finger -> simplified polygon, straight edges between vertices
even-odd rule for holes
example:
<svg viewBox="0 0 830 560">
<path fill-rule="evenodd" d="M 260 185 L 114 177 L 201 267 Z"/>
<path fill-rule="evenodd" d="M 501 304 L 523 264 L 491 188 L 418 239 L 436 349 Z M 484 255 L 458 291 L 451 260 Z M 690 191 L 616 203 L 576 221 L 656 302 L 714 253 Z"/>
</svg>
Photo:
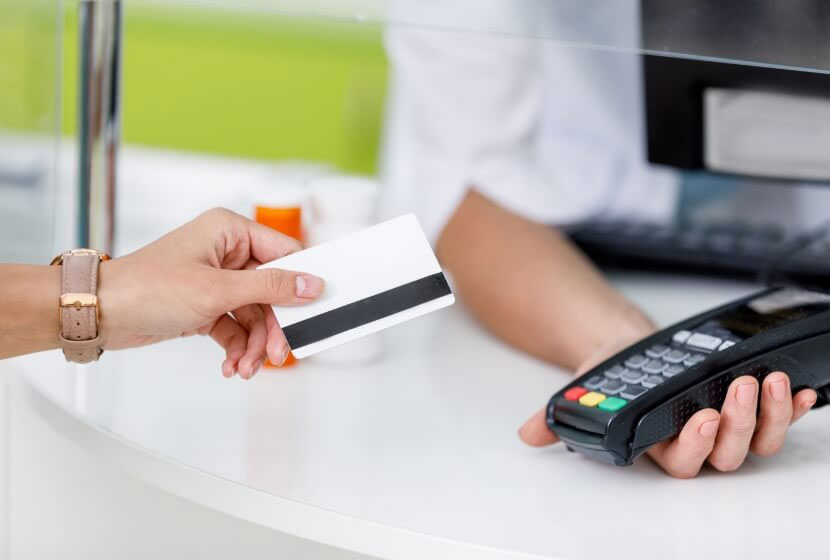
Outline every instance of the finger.
<svg viewBox="0 0 830 560">
<path fill-rule="evenodd" d="M 234 271 L 220 271 L 225 281 L 221 283 L 225 292 L 225 305 L 231 306 L 228 310 L 251 304 L 297 305 L 309 303 L 321 295 L 324 289 L 324 282 L 320 278 L 306 273 L 271 268 L 267 269 Z"/>
<path fill-rule="evenodd" d="M 649 451 L 649 456 L 668 474 L 673 477 L 686 479 L 695 477 L 699 472 L 707 457 L 714 447 L 720 423 L 720 416 L 715 409 L 704 409 L 695 413 L 686 423 L 677 438 L 653 446 Z"/>
<path fill-rule="evenodd" d="M 806 414 L 816 403 L 818 395 L 813 389 L 803 389 L 797 393 L 793 399 L 793 415 L 791 421 L 791 423 L 796 421 Z"/>
<path fill-rule="evenodd" d="M 793 413 L 793 400 L 788 376 L 781 372 L 775 372 L 766 377 L 761 388 L 761 407 L 756 432 L 752 439 L 750 448 L 752 452 L 762 456 L 769 456 L 778 452 L 783 446 Z"/>
<path fill-rule="evenodd" d="M 260 305 L 265 319 L 266 337 L 266 354 L 272 365 L 281 366 L 287 358 L 290 351 L 288 344 L 283 332 L 276 319 L 272 308 L 268 305 Z M 244 267 L 245 270 L 253 270 L 262 264 L 252 258 Z"/>
<path fill-rule="evenodd" d="M 290 351 L 288 344 L 283 332 L 276 319 L 272 308 L 268 305 L 260 304 L 265 319 L 266 337 L 266 354 L 272 365 L 281 366 L 287 358 Z M 243 268 L 246 270 L 253 270 L 262 264 L 258 261 L 251 259 Z"/>
<path fill-rule="evenodd" d="M 755 430 L 758 392 L 758 384 L 755 378 L 748 376 L 742 376 L 733 381 L 728 390 L 721 412 L 721 423 L 713 450 L 709 457 L 709 461 L 718 471 L 727 472 L 736 470 L 745 460 Z"/>
<path fill-rule="evenodd" d="M 263 305 L 263 309 L 267 334 L 266 350 L 270 361 L 273 365 L 281 366 L 287 358 L 290 350 L 284 334 L 276 319 L 271 307 Z"/>
<path fill-rule="evenodd" d="M 215 208 L 202 214 L 194 220 L 204 232 L 204 238 L 210 241 L 211 250 L 217 260 L 214 266 L 230 269 L 241 269 L 251 258 L 260 262 L 267 262 L 297 251 L 302 248 L 299 242 L 295 239 L 224 208 Z"/>
<path fill-rule="evenodd" d="M 233 212 L 229 212 L 229 217 L 233 230 L 233 234 L 247 238 L 250 244 L 249 251 L 252 258 L 262 263 L 268 262 L 302 249 L 302 245 L 295 239 L 266 226 L 253 221 Z"/>
<path fill-rule="evenodd" d="M 543 408 L 531 417 L 519 430 L 519 436 L 522 441 L 530 446 L 539 447 L 556 443 L 559 439 L 548 427 L 546 421 L 546 409 Z"/>
<path fill-rule="evenodd" d="M 222 365 L 222 372 L 225 378 L 229 378 L 233 376 L 236 370 L 238 360 L 244 355 L 247 344 L 247 331 L 228 315 L 223 315 L 215 323 L 209 334 L 217 343 L 225 349 L 226 353 L 226 359 Z"/>
<path fill-rule="evenodd" d="M 288 344 L 283 332 L 276 319 L 272 308 L 268 305 L 260 304 L 265 319 L 266 337 L 266 354 L 271 363 L 280 367 L 287 358 L 290 351 Z M 252 259 L 244 267 L 245 270 L 252 270 L 260 266 L 260 262 Z"/>
<path fill-rule="evenodd" d="M 254 259 L 251 259 L 240 269 L 245 270 L 254 270 L 263 264 L 261 262 Z"/>
<path fill-rule="evenodd" d="M 237 369 L 242 379 L 249 379 L 254 376 L 262 365 L 265 355 L 267 334 L 263 309 L 258 305 L 250 305 L 234 310 L 234 315 L 239 323 L 248 331 L 248 338 L 245 353 L 239 360 Z"/>
</svg>

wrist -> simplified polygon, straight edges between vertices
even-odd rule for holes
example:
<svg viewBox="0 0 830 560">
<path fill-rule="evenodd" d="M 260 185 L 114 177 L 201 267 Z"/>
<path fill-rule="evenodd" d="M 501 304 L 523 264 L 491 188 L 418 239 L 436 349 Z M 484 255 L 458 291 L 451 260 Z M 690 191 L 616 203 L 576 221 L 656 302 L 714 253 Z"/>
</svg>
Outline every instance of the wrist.
<svg viewBox="0 0 830 560">
<path fill-rule="evenodd" d="M 633 343 L 653 334 L 657 329 L 656 325 L 653 321 L 637 308 L 632 305 L 628 305 L 624 310 L 621 317 L 620 328 L 620 339 Z"/>
<path fill-rule="evenodd" d="M 37 286 L 36 292 L 42 294 L 39 302 L 34 303 L 38 308 L 32 319 L 38 324 L 33 324 L 30 328 L 31 341 L 43 350 L 55 349 L 60 347 L 60 323 L 59 308 L 61 288 L 61 277 L 60 270 L 53 266 L 39 266 Z"/>
<path fill-rule="evenodd" d="M 112 341 L 120 327 L 121 315 L 120 310 L 124 307 L 120 302 L 120 296 L 119 263 L 113 260 L 109 260 L 101 263 L 99 267 L 98 280 L 99 310 L 99 332 L 102 348 L 111 348 Z"/>
<path fill-rule="evenodd" d="M 576 374 L 580 375 L 603 360 L 654 333 L 656 329 L 656 325 L 638 309 L 632 305 L 626 303 L 622 307 L 618 307 L 616 312 L 608 314 L 590 338 L 590 343 L 585 344 L 572 367 Z"/>
</svg>

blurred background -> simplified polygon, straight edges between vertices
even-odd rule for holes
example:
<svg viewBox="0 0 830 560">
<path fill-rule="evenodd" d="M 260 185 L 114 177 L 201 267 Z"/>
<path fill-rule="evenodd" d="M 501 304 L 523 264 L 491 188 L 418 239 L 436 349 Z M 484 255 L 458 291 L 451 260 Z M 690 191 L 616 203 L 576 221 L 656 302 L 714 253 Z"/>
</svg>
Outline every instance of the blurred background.
<svg viewBox="0 0 830 560">
<path fill-rule="evenodd" d="M 346 172 L 375 173 L 387 72 L 380 25 L 353 25 L 318 19 L 290 17 L 220 5 L 166 2 L 138 2 L 125 3 L 123 70 L 123 141 L 128 144 L 269 160 L 302 160 L 330 162 Z M 67 1 L 64 16 L 64 31 L 62 135 L 73 136 L 76 127 L 77 87 L 77 6 Z"/>
<path fill-rule="evenodd" d="M 17 2 L 13 0 L 1 0 L 0 5 L 0 63 L 0 194 L 0 254 L 4 260 L 10 259 L 31 262 L 44 257 L 53 244 L 54 180 L 57 170 L 57 145 L 60 122 L 60 38 L 55 3 L 50 1 Z"/>
<path fill-rule="evenodd" d="M 165 219 L 165 210 L 180 203 L 196 212 L 201 206 L 224 203 L 253 217 L 255 198 L 235 197 L 227 191 L 255 189 L 264 182 L 279 182 L 280 168 L 267 163 L 282 162 L 291 179 L 324 165 L 348 173 L 372 175 L 377 171 L 387 72 L 380 25 L 343 23 L 332 19 L 288 17 L 268 12 L 201 3 L 136 1 L 125 3 L 122 98 L 122 144 L 129 147 L 122 155 L 117 210 L 120 227 L 131 228 L 131 217 L 147 206 L 156 206 L 157 223 L 149 229 L 158 234 L 182 217 Z M 0 259 L 43 263 L 51 253 L 71 245 L 77 203 L 71 196 L 77 173 L 76 139 L 78 123 L 79 19 L 78 2 L 0 0 L 0 73 Z M 221 178 L 232 183 L 218 190 L 216 168 L 198 173 L 201 162 L 223 162 Z M 125 246 L 124 250 L 142 243 L 151 231 Z M 183 176 L 179 169 L 192 169 L 193 175 Z M 180 160 L 164 156 L 169 153 L 182 154 Z M 200 159 L 193 154 L 225 157 Z"/>
<path fill-rule="evenodd" d="M 630 116 L 631 154 L 674 179 L 642 188 L 675 204 L 675 211 L 657 220 L 650 204 L 632 200 L 627 214 L 601 213 L 560 225 L 593 257 L 612 266 L 654 266 L 744 274 L 768 280 L 772 269 L 812 280 L 830 275 L 830 225 L 826 211 L 830 165 L 825 158 L 830 108 L 826 99 L 828 62 L 824 41 L 830 16 L 820 1 L 800 0 L 785 10 L 768 3 L 724 8 L 712 0 L 683 0 L 669 8 L 654 0 L 591 1 L 583 4 L 522 0 L 508 10 L 508 3 L 490 0 L 484 9 L 471 11 L 462 3 L 350 0 L 295 3 L 287 0 L 123 2 L 122 74 L 112 78 L 121 115 L 120 130 L 108 131 L 124 148 L 105 157 L 97 146 L 97 165 L 87 180 L 78 165 L 80 29 L 79 0 L 0 0 L 0 249 L 0 259 L 40 263 L 69 246 L 92 243 L 120 254 L 138 247 L 208 207 L 221 205 L 307 238 L 315 197 L 303 188 L 325 176 L 327 192 L 353 192 L 374 209 L 387 175 L 384 159 L 395 91 L 395 76 L 384 49 L 385 26 L 410 26 L 471 34 L 524 36 L 526 41 L 548 40 L 543 52 L 576 80 L 602 66 L 629 68 L 643 76 L 636 88 L 625 90 L 629 76 L 606 75 L 608 86 L 638 97 L 624 100 L 628 107 L 642 106 L 643 116 Z M 560 126 L 557 148 L 537 156 L 551 184 L 560 181 L 577 190 L 592 166 L 565 155 L 600 125 L 605 113 L 586 114 L 583 122 Z M 570 111 L 567 95 L 587 105 L 597 92 L 579 92 L 577 87 L 540 116 L 543 120 Z M 436 190 L 397 205 L 398 213 L 432 206 Z M 374 219 L 371 214 L 324 216 L 355 229 Z M 83 236 L 96 225 L 84 222 L 105 215 L 114 219 L 114 238 L 101 224 L 91 240 Z M 613 200 L 616 177 L 610 174 L 603 197 Z M 115 158 L 118 152 L 117 180 L 103 179 Z M 90 189 L 92 184 L 110 184 L 110 191 Z M 610 9 L 632 21 L 608 18 Z M 568 90 L 558 82 L 544 91 Z"/>
</svg>

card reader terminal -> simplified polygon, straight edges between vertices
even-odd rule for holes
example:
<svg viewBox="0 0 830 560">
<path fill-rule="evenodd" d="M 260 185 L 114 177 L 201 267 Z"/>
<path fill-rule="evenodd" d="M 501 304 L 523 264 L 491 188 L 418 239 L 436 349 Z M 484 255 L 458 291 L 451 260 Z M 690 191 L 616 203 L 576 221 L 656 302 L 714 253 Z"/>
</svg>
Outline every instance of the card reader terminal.
<svg viewBox="0 0 830 560">
<path fill-rule="evenodd" d="M 830 294 L 793 288 L 773 288 L 698 315 L 642 340 L 581 376 L 553 396 L 547 405 L 547 425 L 571 449 L 594 459 L 618 465 L 627 465 L 654 444 L 677 435 L 690 417 L 699 410 L 707 408 L 721 409 L 729 384 L 739 376 L 750 375 L 761 381 L 769 373 L 782 370 L 789 375 L 793 392 L 809 387 L 817 390 L 819 397 L 815 407 L 826 405 L 830 396 Z"/>
</svg>

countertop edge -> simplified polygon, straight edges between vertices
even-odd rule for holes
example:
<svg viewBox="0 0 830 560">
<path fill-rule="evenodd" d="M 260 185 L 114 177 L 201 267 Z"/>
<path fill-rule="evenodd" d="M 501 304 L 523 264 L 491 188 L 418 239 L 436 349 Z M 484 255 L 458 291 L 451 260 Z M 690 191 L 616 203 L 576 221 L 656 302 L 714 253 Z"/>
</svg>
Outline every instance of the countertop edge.
<svg viewBox="0 0 830 560">
<path fill-rule="evenodd" d="M 170 494 L 219 512 L 296 537 L 369 556 L 403 560 L 428 558 L 475 559 L 558 559 L 548 556 L 541 556 L 495 548 L 441 537 L 352 516 L 301 503 L 264 492 L 178 462 L 103 429 L 77 416 L 54 401 L 26 379 L 25 373 L 13 365 L 5 364 L 8 369 L 10 396 L 27 405 L 54 430 L 87 451 L 107 461 L 110 465 Z"/>
</svg>

